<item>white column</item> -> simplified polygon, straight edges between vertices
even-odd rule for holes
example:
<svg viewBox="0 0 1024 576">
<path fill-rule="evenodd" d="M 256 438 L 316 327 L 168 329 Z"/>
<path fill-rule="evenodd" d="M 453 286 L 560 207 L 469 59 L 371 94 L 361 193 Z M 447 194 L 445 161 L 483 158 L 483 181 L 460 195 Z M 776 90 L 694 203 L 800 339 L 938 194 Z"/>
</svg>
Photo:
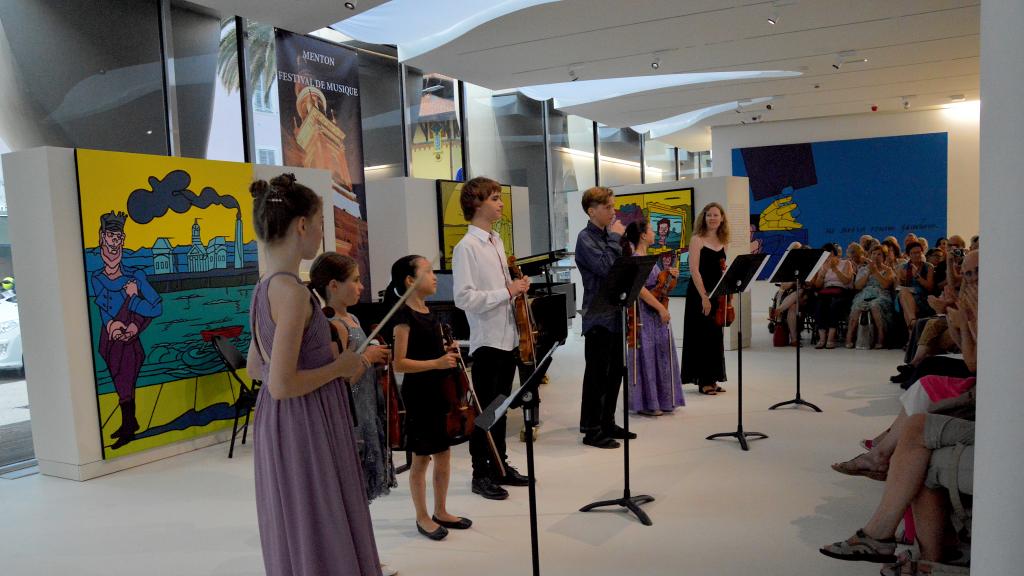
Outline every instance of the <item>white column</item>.
<svg viewBox="0 0 1024 576">
<path fill-rule="evenodd" d="M 1024 82 L 1024 5 L 1020 0 L 983 0 L 981 24 L 981 96 L 980 187 L 981 251 L 978 424 L 976 440 L 974 526 L 972 574 L 987 576 L 1020 574 L 1024 565 L 1024 548 L 1016 542 L 1024 531 L 1024 466 L 1019 459 L 1024 452 L 1024 382 L 1021 377 L 1020 354 L 1024 340 L 1024 311 L 1019 292 L 1024 283 L 1024 266 L 1020 262 L 1020 246 L 1024 245 L 1024 230 L 1019 223 L 1024 211 L 1024 196 L 1021 192 L 1021 159 L 1024 155 L 1024 117 L 1019 108 Z"/>
</svg>

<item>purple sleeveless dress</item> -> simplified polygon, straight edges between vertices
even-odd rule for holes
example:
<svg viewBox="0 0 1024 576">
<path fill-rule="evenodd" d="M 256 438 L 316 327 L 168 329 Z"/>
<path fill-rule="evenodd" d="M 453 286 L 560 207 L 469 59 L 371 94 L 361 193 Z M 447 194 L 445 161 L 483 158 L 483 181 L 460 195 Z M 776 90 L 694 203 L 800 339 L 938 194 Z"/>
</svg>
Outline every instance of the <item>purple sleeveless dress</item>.
<svg viewBox="0 0 1024 576">
<path fill-rule="evenodd" d="M 342 380 L 335 380 L 304 396 L 276 401 L 269 393 L 269 383 L 265 379 L 256 402 L 253 430 L 256 500 L 259 528 L 266 573 L 270 576 L 311 576 L 315 575 L 380 576 L 381 572 L 361 468 L 357 452 L 347 393 Z M 298 361 L 298 369 L 314 369 L 331 362 L 334 358 L 328 321 L 314 303 L 314 314 L 303 335 Z M 267 356 L 271 357 L 275 326 L 270 313 L 267 290 L 271 276 L 261 281 L 254 290 L 251 310 L 259 331 L 259 342 Z M 269 377 L 269 367 L 263 366 L 261 372 Z"/>
</svg>

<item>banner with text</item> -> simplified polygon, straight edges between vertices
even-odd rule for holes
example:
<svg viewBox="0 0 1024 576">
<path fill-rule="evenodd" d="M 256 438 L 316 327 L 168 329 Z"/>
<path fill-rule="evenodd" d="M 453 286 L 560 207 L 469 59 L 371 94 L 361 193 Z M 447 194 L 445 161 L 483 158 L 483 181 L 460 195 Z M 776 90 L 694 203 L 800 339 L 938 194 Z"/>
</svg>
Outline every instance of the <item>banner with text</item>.
<svg viewBox="0 0 1024 576">
<path fill-rule="evenodd" d="M 276 30 L 276 59 L 284 165 L 326 169 L 331 172 L 334 195 L 332 204 L 324 209 L 333 209 L 335 249 L 356 259 L 364 276 L 369 277 L 368 240 L 360 108 L 358 55 L 354 51 L 319 40 L 281 30 Z M 363 294 L 364 300 L 368 300 L 373 291 L 367 289 Z"/>
</svg>

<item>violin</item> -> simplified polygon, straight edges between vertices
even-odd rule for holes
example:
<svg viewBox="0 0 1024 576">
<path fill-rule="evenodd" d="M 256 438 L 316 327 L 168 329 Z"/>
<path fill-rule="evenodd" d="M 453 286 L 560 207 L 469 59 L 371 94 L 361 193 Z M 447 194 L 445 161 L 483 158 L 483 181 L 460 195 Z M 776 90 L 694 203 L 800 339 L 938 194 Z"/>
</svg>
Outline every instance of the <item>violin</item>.
<svg viewBox="0 0 1024 576">
<path fill-rule="evenodd" d="M 515 317 L 519 335 L 519 351 L 521 360 L 524 364 L 532 366 L 536 364 L 536 341 L 537 333 L 526 293 L 514 298 Z M 515 280 L 525 277 L 515 260 L 515 256 L 508 256 L 509 275 Z"/>
<path fill-rule="evenodd" d="M 635 303 L 627 309 L 627 347 L 631 349 L 635 349 L 640 348 L 639 331 L 642 324 L 639 320 L 636 313 L 637 304 Z"/>
<path fill-rule="evenodd" d="M 465 367 L 465 364 L 449 324 L 441 324 L 441 334 L 446 350 L 454 347 L 458 354 L 457 364 L 455 368 L 447 371 L 442 387 L 448 401 L 447 427 L 448 435 L 453 444 L 462 443 L 469 439 L 473 430 L 476 416 L 483 411 Z M 506 473 L 502 459 L 490 430 L 485 432 L 492 454 L 500 475 L 504 477 Z"/>
<path fill-rule="evenodd" d="M 475 419 L 477 414 L 472 402 L 472 386 L 460 357 L 456 368 L 444 371 L 441 388 L 447 401 L 448 409 L 446 416 L 446 431 L 452 445 L 460 444 L 469 440 L 474 427 Z M 441 325 L 441 335 L 446 351 L 457 344 L 451 334 L 451 328 L 447 325 Z"/>
<path fill-rule="evenodd" d="M 676 288 L 678 281 L 678 274 L 673 275 L 669 267 L 662 270 L 658 275 L 656 284 L 651 290 L 652 295 L 665 307 L 668 308 L 669 302 L 669 294 Z M 681 249 L 674 252 L 676 259 L 681 252 Z"/>
<path fill-rule="evenodd" d="M 323 308 L 323 312 L 328 319 L 328 324 L 330 328 L 332 342 L 335 346 L 336 352 L 339 356 L 345 349 L 345 345 L 341 338 L 339 327 L 340 320 L 330 320 L 335 317 L 335 310 L 328 306 Z M 351 385 L 344 385 L 346 391 L 349 403 L 351 419 L 354 427 L 358 427 L 358 416 L 352 391 Z"/>
<path fill-rule="evenodd" d="M 386 423 L 385 434 L 387 447 L 392 450 L 403 451 L 406 444 L 406 409 L 395 379 L 391 361 L 377 367 L 377 377 L 380 384 L 385 402 L 385 419 Z"/>
<path fill-rule="evenodd" d="M 735 309 L 730 300 L 730 295 L 723 295 L 718 297 L 718 305 L 715 314 L 715 321 L 718 326 L 725 327 L 731 326 L 735 319 Z M 723 257 L 720 261 L 721 268 L 723 272 L 727 269 L 726 261 Z"/>
</svg>

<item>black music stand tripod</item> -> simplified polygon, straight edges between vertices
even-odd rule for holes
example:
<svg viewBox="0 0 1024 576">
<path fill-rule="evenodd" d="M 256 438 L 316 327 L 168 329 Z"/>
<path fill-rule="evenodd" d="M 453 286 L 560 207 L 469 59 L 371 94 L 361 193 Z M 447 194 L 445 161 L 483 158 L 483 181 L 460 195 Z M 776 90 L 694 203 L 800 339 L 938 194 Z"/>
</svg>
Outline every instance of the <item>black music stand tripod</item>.
<svg viewBox="0 0 1024 576">
<path fill-rule="evenodd" d="M 627 309 L 636 303 L 640 292 L 659 257 L 653 256 L 624 256 L 617 259 L 614 263 L 587 313 L 615 311 L 620 314 L 622 330 L 622 385 L 623 427 L 627 437 L 623 439 L 624 459 L 624 485 L 623 496 L 617 499 L 593 502 L 581 508 L 580 512 L 587 512 L 598 508 L 610 506 L 620 506 L 635 514 L 642 524 L 649 526 L 653 524 L 648 515 L 639 506 L 654 501 L 654 497 L 647 495 L 632 496 L 630 486 L 629 423 L 629 398 L 630 378 L 627 359 Z"/>
<path fill-rule="evenodd" d="M 536 494 L 536 481 L 534 459 L 534 448 L 533 431 L 538 422 L 538 412 L 540 400 L 537 387 L 551 363 L 552 355 L 559 345 L 555 344 L 543 359 L 538 362 L 537 367 L 524 383 L 509 397 L 499 394 L 483 412 L 476 418 L 475 425 L 489 431 L 509 410 L 519 407 L 523 409 L 524 422 L 526 431 L 527 472 L 529 492 L 529 509 L 531 533 L 531 544 L 533 576 L 540 576 Z"/>
<path fill-rule="evenodd" d="M 710 435 L 705 439 L 712 440 L 728 437 L 732 437 L 738 440 L 743 451 L 749 451 L 747 438 L 760 439 L 765 439 L 769 436 L 759 432 L 744 432 L 742 420 L 743 410 L 743 366 L 742 361 L 743 339 L 743 309 L 742 296 L 753 279 L 757 276 L 767 259 L 767 254 L 738 255 L 723 275 L 718 284 L 709 296 L 712 299 L 724 296 L 737 295 L 738 349 L 737 347 L 738 373 L 737 383 L 738 395 L 737 428 L 735 432 L 718 433 Z"/>
<path fill-rule="evenodd" d="M 801 406 L 807 406 L 817 412 L 823 411 L 814 404 L 801 399 L 801 341 L 802 315 L 800 309 L 801 287 L 804 282 L 815 274 L 823 264 L 829 253 L 820 249 L 794 249 L 787 250 L 769 280 L 771 283 L 795 282 L 796 290 L 797 338 L 796 355 L 796 395 L 794 399 L 778 403 L 768 409 L 774 410 L 783 406 L 792 405 L 797 408 Z"/>
</svg>

